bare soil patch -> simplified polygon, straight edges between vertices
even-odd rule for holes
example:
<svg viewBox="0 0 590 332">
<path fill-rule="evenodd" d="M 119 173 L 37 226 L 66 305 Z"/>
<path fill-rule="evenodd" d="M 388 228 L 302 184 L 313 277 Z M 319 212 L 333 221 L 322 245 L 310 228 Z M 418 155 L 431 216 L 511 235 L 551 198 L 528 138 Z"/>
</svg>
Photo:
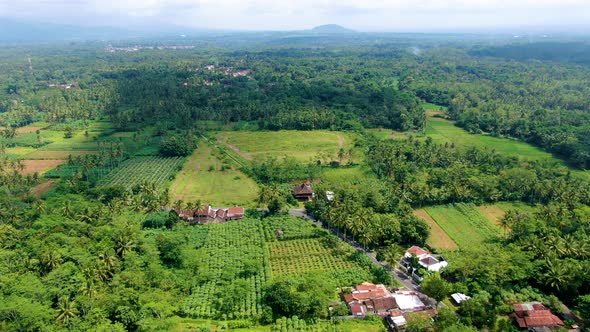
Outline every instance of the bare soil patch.
<svg viewBox="0 0 590 332">
<path fill-rule="evenodd" d="M 38 198 L 40 198 L 44 196 L 52 187 L 55 182 L 55 180 L 48 180 L 32 188 L 32 193 Z"/>
<path fill-rule="evenodd" d="M 343 136 L 339 135 L 338 136 L 338 140 L 339 148 L 343 148 L 345 143 L 345 140 Z"/>
<path fill-rule="evenodd" d="M 28 175 L 36 173 L 42 174 L 49 170 L 54 168 L 66 162 L 64 161 L 66 160 L 56 159 L 53 160 L 22 160 L 21 162 L 24 167 L 20 173 L 24 175 Z"/>
<path fill-rule="evenodd" d="M 504 210 L 497 206 L 492 205 L 488 205 L 486 206 L 478 206 L 478 209 L 489 219 L 495 224 L 499 226 L 500 226 L 500 221 L 504 216 L 506 213 Z"/>
<path fill-rule="evenodd" d="M 27 126 L 25 127 L 21 127 L 16 129 L 16 133 L 19 134 L 35 133 L 38 130 L 42 130 L 46 128 L 42 127 L 31 127 Z"/>
<path fill-rule="evenodd" d="M 67 159 L 70 155 L 75 156 L 90 154 L 95 154 L 95 151 L 52 151 L 38 150 L 27 155 L 26 157 L 30 159 Z"/>
<path fill-rule="evenodd" d="M 242 152 L 237 146 L 230 144 L 224 141 L 222 141 L 223 144 L 239 155 L 243 158 L 250 161 L 253 159 L 252 155 L 249 153 Z"/>
<path fill-rule="evenodd" d="M 414 211 L 415 215 L 425 221 L 430 227 L 431 232 L 427 242 L 431 247 L 439 249 L 443 249 L 454 250 L 459 248 L 458 246 L 449 236 L 424 209 L 419 209 Z"/>
</svg>

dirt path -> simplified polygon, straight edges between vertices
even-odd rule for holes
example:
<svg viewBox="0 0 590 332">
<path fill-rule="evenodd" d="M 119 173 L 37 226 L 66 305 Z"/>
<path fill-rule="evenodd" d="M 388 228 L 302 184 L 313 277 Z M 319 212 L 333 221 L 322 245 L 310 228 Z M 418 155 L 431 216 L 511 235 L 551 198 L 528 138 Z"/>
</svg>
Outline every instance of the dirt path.
<svg viewBox="0 0 590 332">
<path fill-rule="evenodd" d="M 247 160 L 252 160 L 253 158 L 251 154 L 240 151 L 241 150 L 237 147 L 226 142 L 223 142 L 226 146 L 235 152 L 243 158 Z"/>
<path fill-rule="evenodd" d="M 243 152 L 236 146 L 228 143 L 225 139 L 226 138 L 218 137 L 218 142 L 222 143 L 222 144 L 230 149 L 236 153 L 241 157 L 246 160 L 250 161 L 253 160 L 253 156 L 249 153 Z"/>
<path fill-rule="evenodd" d="M 338 140 L 339 148 L 344 148 L 345 140 L 343 136 L 339 135 L 338 136 Z"/>
<path fill-rule="evenodd" d="M 429 245 L 435 248 L 444 249 L 454 250 L 459 248 L 458 246 L 428 213 L 423 209 L 414 210 L 414 214 L 419 218 L 425 221 L 429 225 L 431 230 L 430 235 L 427 241 Z"/>
</svg>

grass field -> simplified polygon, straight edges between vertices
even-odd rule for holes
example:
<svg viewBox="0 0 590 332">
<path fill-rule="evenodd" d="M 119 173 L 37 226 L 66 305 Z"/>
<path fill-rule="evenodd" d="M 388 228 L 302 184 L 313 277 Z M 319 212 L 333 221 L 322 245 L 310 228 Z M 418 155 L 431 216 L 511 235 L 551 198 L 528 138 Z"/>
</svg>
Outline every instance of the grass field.
<svg viewBox="0 0 590 332">
<path fill-rule="evenodd" d="M 170 188 L 171 196 L 173 200 L 193 201 L 198 200 L 217 206 L 227 206 L 238 205 L 247 206 L 252 205 L 254 200 L 257 196 L 258 190 L 256 183 L 236 168 L 235 164 L 231 165 L 231 168 L 222 170 L 223 163 L 213 154 L 212 148 L 203 142 L 193 153 L 184 165 L 182 169 L 177 175 Z"/>
<path fill-rule="evenodd" d="M 491 205 L 476 206 L 471 204 L 461 204 L 431 207 L 415 210 L 414 214 L 426 222 L 430 227 L 431 232 L 427 242 L 428 245 L 434 248 L 446 250 L 452 250 L 472 245 L 476 245 L 488 239 L 492 239 L 500 235 L 503 231 L 500 225 L 500 221 L 508 210 L 517 210 L 531 213 L 535 211 L 535 207 L 521 202 L 499 202 Z"/>
<path fill-rule="evenodd" d="M 460 248 L 466 247 L 476 246 L 488 240 L 494 239 L 501 235 L 501 229 L 484 215 L 477 207 L 472 204 L 459 203 L 454 205 L 436 206 L 424 208 L 428 214 Z"/>
<path fill-rule="evenodd" d="M 385 128 L 371 128 L 373 129 L 368 129 L 368 132 L 372 133 L 374 136 L 381 140 L 390 139 L 404 139 L 408 137 L 408 133 L 406 132 L 400 132 Z"/>
<path fill-rule="evenodd" d="M 484 134 L 471 134 L 463 129 L 454 125 L 451 121 L 433 115 L 440 112 L 432 111 L 439 109 L 439 106 L 432 104 L 425 104 L 428 111 L 426 135 L 438 143 L 453 143 L 459 146 L 475 146 L 481 148 L 493 149 L 501 155 L 515 157 L 535 161 L 543 161 L 553 163 L 557 166 L 561 166 L 563 173 L 570 171 L 574 175 L 590 181 L 590 171 L 583 171 L 569 168 L 563 160 L 545 151 L 530 144 L 515 139 L 496 137 Z"/>
<path fill-rule="evenodd" d="M 442 143 L 446 142 L 461 146 L 474 146 L 482 148 L 494 149 L 502 155 L 522 158 L 530 160 L 535 160 L 554 161 L 563 164 L 563 161 L 544 151 L 527 143 L 512 139 L 495 137 L 481 134 L 471 134 L 461 128 L 457 127 L 451 122 L 445 119 L 436 117 L 428 117 L 426 135 L 432 137 L 435 142 Z"/>
<path fill-rule="evenodd" d="M 135 157 L 122 162 L 119 166 L 115 168 L 105 176 L 99 180 L 98 185 L 102 186 L 119 185 L 130 188 L 145 181 L 155 183 L 158 188 L 162 188 L 166 187 L 167 182 L 173 179 L 175 174 L 182 166 L 185 158 L 170 158 L 148 157 Z"/>
<path fill-rule="evenodd" d="M 335 132 L 322 130 L 310 131 L 283 130 L 281 131 L 262 131 L 258 132 L 248 131 L 244 131 L 222 132 L 217 135 L 217 139 L 226 146 L 234 151 L 246 160 L 251 160 L 257 158 L 290 156 L 302 161 L 309 161 L 316 158 L 321 154 L 326 154 L 331 156 L 332 160 L 337 160 L 336 156 L 340 148 L 349 149 L 353 146 L 353 135 L 345 132 Z M 357 152 L 357 159 L 361 157 Z"/>
</svg>

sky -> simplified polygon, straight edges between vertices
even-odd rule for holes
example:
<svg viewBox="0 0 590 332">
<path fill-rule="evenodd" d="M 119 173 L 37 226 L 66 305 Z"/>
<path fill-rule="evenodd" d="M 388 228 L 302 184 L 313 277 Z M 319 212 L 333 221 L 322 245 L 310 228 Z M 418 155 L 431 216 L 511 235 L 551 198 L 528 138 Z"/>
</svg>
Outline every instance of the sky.
<svg viewBox="0 0 590 332">
<path fill-rule="evenodd" d="M 421 32 L 533 27 L 589 25 L 590 19 L 590 0 L 0 0 L 0 17 L 22 20 L 78 25 L 103 26 L 144 26 L 173 25 L 197 28 L 243 30 L 291 30 L 308 29 L 321 24 L 335 23 L 360 31 L 412 31 Z"/>
</svg>

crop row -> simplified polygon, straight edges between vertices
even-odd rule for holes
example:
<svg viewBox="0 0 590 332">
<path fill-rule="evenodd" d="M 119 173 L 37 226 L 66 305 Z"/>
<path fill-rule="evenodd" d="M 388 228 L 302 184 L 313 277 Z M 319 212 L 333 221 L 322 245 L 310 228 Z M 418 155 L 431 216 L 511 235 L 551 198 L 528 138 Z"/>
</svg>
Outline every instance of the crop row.
<svg viewBox="0 0 590 332">
<path fill-rule="evenodd" d="M 317 239 L 305 239 L 301 240 L 294 240 L 275 242 L 270 244 L 270 260 L 273 276 L 277 276 L 282 274 L 301 273 L 315 271 L 328 272 L 344 270 L 354 268 L 355 264 L 344 257 L 333 255 L 331 249 L 324 246 L 324 244 Z"/>
<path fill-rule="evenodd" d="M 100 186 L 108 186 L 119 185 L 130 188 L 143 182 L 151 182 L 161 187 L 165 185 L 168 181 L 172 179 L 182 166 L 184 159 L 180 158 L 139 157 L 137 157 L 125 161 L 98 181 Z"/>
<path fill-rule="evenodd" d="M 219 318 L 224 314 L 230 319 L 248 319 L 262 314 L 261 300 L 263 287 L 270 276 L 270 270 L 268 256 L 268 249 L 263 237 L 260 223 L 254 223 L 251 219 L 218 224 L 211 224 L 203 226 L 207 228 L 207 237 L 203 246 L 199 248 L 197 257 L 200 273 L 207 276 L 208 282 L 193 288 L 192 295 L 185 299 L 182 309 L 188 316 L 204 318 Z M 219 298 L 222 285 L 232 284 L 238 280 L 243 280 L 241 284 L 245 294 L 240 300 L 236 309 L 230 313 L 220 313 L 216 306 Z"/>
</svg>

